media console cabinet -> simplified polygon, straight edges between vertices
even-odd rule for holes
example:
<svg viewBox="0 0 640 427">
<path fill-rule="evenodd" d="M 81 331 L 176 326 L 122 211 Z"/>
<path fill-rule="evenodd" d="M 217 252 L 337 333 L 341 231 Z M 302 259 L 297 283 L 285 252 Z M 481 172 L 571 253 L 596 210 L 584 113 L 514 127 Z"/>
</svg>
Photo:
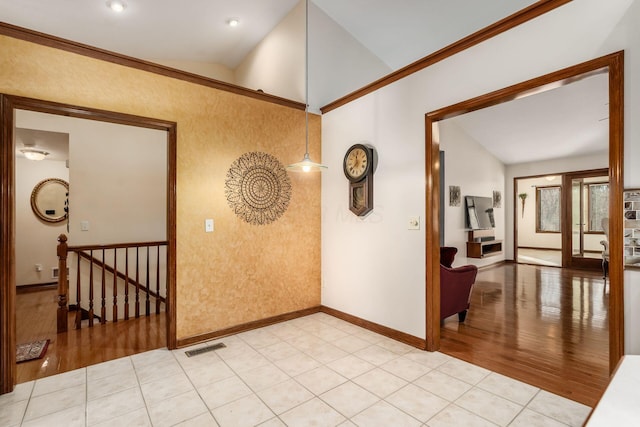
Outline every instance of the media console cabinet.
<svg viewBox="0 0 640 427">
<path fill-rule="evenodd" d="M 495 240 L 494 229 L 482 229 L 480 230 L 471 230 L 468 232 L 467 251 L 467 257 L 472 258 L 484 258 L 490 256 L 497 255 L 502 253 L 502 240 Z"/>
</svg>

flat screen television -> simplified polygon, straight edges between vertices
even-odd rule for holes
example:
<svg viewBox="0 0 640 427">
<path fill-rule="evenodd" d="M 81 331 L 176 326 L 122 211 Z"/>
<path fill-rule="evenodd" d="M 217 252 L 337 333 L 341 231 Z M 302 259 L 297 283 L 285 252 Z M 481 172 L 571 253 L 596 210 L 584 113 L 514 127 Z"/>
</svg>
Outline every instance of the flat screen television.
<svg viewBox="0 0 640 427">
<path fill-rule="evenodd" d="M 491 197 L 465 196 L 465 201 L 467 210 L 466 221 L 466 227 L 473 230 L 480 229 L 490 229 L 495 227 L 495 222 L 493 208 L 493 200 Z"/>
</svg>

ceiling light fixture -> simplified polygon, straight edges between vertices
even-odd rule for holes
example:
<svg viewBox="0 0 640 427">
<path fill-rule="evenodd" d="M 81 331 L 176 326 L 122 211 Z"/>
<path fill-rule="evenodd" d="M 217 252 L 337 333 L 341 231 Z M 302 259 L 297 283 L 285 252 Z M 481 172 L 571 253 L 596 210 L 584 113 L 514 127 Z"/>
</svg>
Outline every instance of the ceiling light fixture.
<svg viewBox="0 0 640 427">
<path fill-rule="evenodd" d="M 24 155 L 27 159 L 37 161 L 43 160 L 49 153 L 43 150 L 32 147 L 24 147 L 26 148 L 20 150 Z"/>
<path fill-rule="evenodd" d="M 106 2 L 107 6 L 108 7 L 112 10 L 119 13 L 123 11 L 127 6 L 125 2 L 121 0 L 110 0 Z"/>
<path fill-rule="evenodd" d="M 309 1 L 306 0 L 305 5 L 305 87 L 305 124 L 306 128 L 305 153 L 302 161 L 288 165 L 286 169 L 296 172 L 300 172 L 321 171 L 328 168 L 325 165 L 313 162 L 310 158 L 309 153 L 309 126 L 308 111 L 309 107 L 308 103 L 309 81 L 309 33 Z"/>
<path fill-rule="evenodd" d="M 227 22 L 228 26 L 233 27 L 237 27 L 239 24 L 239 19 L 235 18 L 230 18 Z"/>
</svg>

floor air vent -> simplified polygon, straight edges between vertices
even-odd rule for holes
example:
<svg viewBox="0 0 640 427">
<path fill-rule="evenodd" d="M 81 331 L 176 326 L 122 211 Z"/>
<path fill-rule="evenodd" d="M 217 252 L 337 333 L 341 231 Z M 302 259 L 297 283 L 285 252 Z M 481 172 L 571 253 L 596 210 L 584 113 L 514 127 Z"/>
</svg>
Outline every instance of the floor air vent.
<svg viewBox="0 0 640 427">
<path fill-rule="evenodd" d="M 217 350 L 225 347 L 227 346 L 223 343 L 218 343 L 213 345 L 196 349 L 187 351 L 184 353 L 189 357 L 190 357 Z"/>
</svg>

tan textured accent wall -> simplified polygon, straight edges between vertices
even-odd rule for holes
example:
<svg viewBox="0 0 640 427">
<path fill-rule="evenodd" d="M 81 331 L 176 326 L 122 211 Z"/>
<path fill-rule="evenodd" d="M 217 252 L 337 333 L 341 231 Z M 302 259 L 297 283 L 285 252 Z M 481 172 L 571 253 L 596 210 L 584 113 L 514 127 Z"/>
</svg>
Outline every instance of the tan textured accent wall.
<svg viewBox="0 0 640 427">
<path fill-rule="evenodd" d="M 185 338 L 289 312 L 320 305 L 320 176 L 291 173 L 292 197 L 288 210 L 277 222 L 261 226 L 249 225 L 235 216 L 227 204 L 224 192 L 225 173 L 235 159 L 248 151 L 263 151 L 275 156 L 284 164 L 299 161 L 304 153 L 304 112 L 273 104 L 101 61 L 0 35 L 0 92 L 16 95 L 174 121 L 177 127 L 177 339 Z M 313 159 L 320 160 L 320 116 L 310 115 L 310 152 Z M 204 218 L 214 218 L 215 233 L 204 233 Z"/>
</svg>

